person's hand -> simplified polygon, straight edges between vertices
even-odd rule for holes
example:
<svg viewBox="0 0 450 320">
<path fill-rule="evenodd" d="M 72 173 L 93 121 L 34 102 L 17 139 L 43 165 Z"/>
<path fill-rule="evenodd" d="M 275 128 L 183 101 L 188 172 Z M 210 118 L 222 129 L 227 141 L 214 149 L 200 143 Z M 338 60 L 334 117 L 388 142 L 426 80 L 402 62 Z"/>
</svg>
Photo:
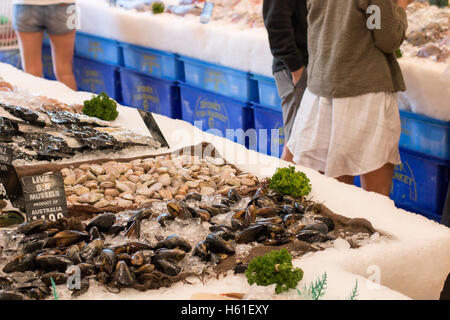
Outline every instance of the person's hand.
<svg viewBox="0 0 450 320">
<path fill-rule="evenodd" d="M 293 84 L 294 86 L 297 85 L 301 78 L 303 73 L 304 67 L 301 68 L 293 72 L 291 72 Z"/>
<path fill-rule="evenodd" d="M 398 6 L 402 7 L 405 11 L 407 7 L 410 3 L 414 2 L 414 0 L 413 0 L 398 0 Z"/>
</svg>

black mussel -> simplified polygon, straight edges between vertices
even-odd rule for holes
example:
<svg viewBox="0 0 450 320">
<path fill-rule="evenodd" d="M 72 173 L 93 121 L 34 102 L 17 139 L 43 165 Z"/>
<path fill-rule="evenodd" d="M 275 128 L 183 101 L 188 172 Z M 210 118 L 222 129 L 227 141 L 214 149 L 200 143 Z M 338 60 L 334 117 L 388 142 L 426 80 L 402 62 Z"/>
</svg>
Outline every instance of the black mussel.
<svg viewBox="0 0 450 320">
<path fill-rule="evenodd" d="M 174 220 L 174 216 L 172 214 L 168 213 L 163 213 L 159 215 L 156 220 L 159 222 L 162 227 L 166 227 L 166 222 L 170 220 Z"/>
<path fill-rule="evenodd" d="M 316 217 L 315 220 L 317 220 L 326 224 L 328 228 L 328 232 L 334 231 L 335 225 L 332 219 L 328 217 Z"/>
<path fill-rule="evenodd" d="M 190 192 L 192 193 L 188 193 L 185 197 L 185 200 L 189 200 L 200 201 L 202 200 L 202 195 L 198 193 L 194 192 Z"/>
<path fill-rule="evenodd" d="M 156 262 L 155 260 L 156 268 L 165 274 L 169 275 L 170 276 L 174 276 L 178 275 L 181 271 L 181 267 L 179 266 L 175 263 L 171 261 L 163 260 L 157 260 Z"/>
<path fill-rule="evenodd" d="M 123 286 L 132 286 L 135 282 L 134 276 L 133 275 L 124 261 L 120 261 L 117 263 L 116 270 L 114 275 L 114 279 L 117 284 Z"/>
<path fill-rule="evenodd" d="M 288 204 L 294 206 L 296 201 L 292 196 L 288 195 L 283 195 L 282 197 L 282 201 L 284 204 Z"/>
<path fill-rule="evenodd" d="M 146 243 L 142 242 L 138 242 L 134 241 L 135 242 L 130 242 L 126 244 L 126 253 L 130 254 L 131 255 L 139 251 L 149 250 L 153 250 L 153 247 L 150 245 Z"/>
<path fill-rule="evenodd" d="M 186 254 L 183 250 L 179 249 L 169 249 L 161 248 L 163 249 L 158 249 L 155 253 L 154 260 L 163 260 L 179 262 L 180 261 L 184 258 Z"/>
<path fill-rule="evenodd" d="M 278 216 L 273 216 L 275 217 L 263 218 L 257 218 L 255 222 L 255 223 L 262 224 L 279 224 L 283 223 L 283 219 L 282 218 Z"/>
<path fill-rule="evenodd" d="M 224 232 L 229 231 L 232 229 L 229 226 L 225 225 L 214 225 L 216 224 L 209 226 L 209 231 L 214 232 Z"/>
<path fill-rule="evenodd" d="M 76 265 L 82 262 L 80 254 L 81 254 L 80 249 L 77 245 L 72 245 L 66 252 L 66 256 L 70 259 L 71 259 L 74 265 Z"/>
<path fill-rule="evenodd" d="M 284 204 L 282 208 L 283 212 L 283 215 L 286 215 L 294 213 L 294 208 L 293 206 L 288 204 Z"/>
<path fill-rule="evenodd" d="M 116 259 L 117 257 L 117 261 L 123 261 L 127 263 L 127 264 L 131 264 L 131 256 L 129 254 L 125 253 L 119 253 L 121 254 L 117 254 Z"/>
<path fill-rule="evenodd" d="M 49 273 L 43 274 L 41 277 L 41 279 L 45 285 L 50 286 L 48 287 L 52 286 L 51 280 L 52 278 L 55 284 L 55 285 L 59 285 L 66 284 L 68 279 L 68 277 L 65 273 L 55 272 L 51 272 Z"/>
<path fill-rule="evenodd" d="M 243 221 L 244 221 L 247 210 L 248 209 L 240 209 L 242 210 L 238 210 L 233 214 L 232 218 L 237 219 Z"/>
<path fill-rule="evenodd" d="M 23 253 L 27 254 L 28 253 L 32 253 L 39 250 L 42 250 L 47 242 L 47 240 L 36 240 L 34 241 L 28 242 L 23 245 L 23 250 L 22 248 Z"/>
<path fill-rule="evenodd" d="M 134 235 L 135 236 L 139 239 L 140 238 L 141 230 L 141 220 L 132 220 L 134 221 L 129 221 L 127 224 L 127 228 L 124 236 L 128 238 L 130 238 Z"/>
<path fill-rule="evenodd" d="M 163 248 L 171 249 L 178 248 L 186 252 L 190 252 L 192 249 L 191 244 L 190 246 L 189 242 L 182 238 L 177 235 L 170 235 L 165 239 L 157 243 L 156 247 L 154 248 L 158 249 Z"/>
<path fill-rule="evenodd" d="M 270 197 L 266 196 L 261 196 L 263 197 L 256 198 L 254 199 L 253 204 L 258 208 L 262 208 L 277 207 L 275 203 Z"/>
<path fill-rule="evenodd" d="M 296 238 L 295 234 L 288 233 L 284 233 L 284 234 L 275 235 L 276 245 L 279 246 L 290 243 L 296 241 L 297 238 Z"/>
<path fill-rule="evenodd" d="M 13 278 L 7 277 L 0 277 L 0 290 L 5 290 L 11 288 L 11 287 L 15 281 Z"/>
<path fill-rule="evenodd" d="M 233 240 L 235 240 L 236 236 L 233 232 L 227 230 L 225 231 L 221 231 L 213 232 L 216 234 L 226 241 Z"/>
<path fill-rule="evenodd" d="M 283 222 L 286 228 L 287 227 L 288 227 L 295 223 L 295 218 L 293 214 L 286 214 L 283 218 Z"/>
<path fill-rule="evenodd" d="M 241 263 L 242 264 L 237 264 L 234 269 L 234 273 L 237 274 L 241 274 L 245 273 L 246 269 L 247 271 L 248 265 L 249 264 L 245 264 Z"/>
<path fill-rule="evenodd" d="M 201 241 L 195 246 L 194 251 L 194 256 L 197 256 L 201 259 L 206 261 L 209 260 L 211 254 L 209 250 L 208 243 L 205 241 Z"/>
<path fill-rule="evenodd" d="M 179 202 L 172 201 L 168 203 L 167 204 L 167 208 L 169 212 L 174 218 L 178 218 L 183 220 L 192 219 L 192 215 L 190 211 L 183 205 Z"/>
<path fill-rule="evenodd" d="M 318 242 L 323 242 L 327 241 L 332 239 L 331 238 L 327 236 L 327 235 L 315 230 L 305 230 L 303 229 L 296 234 L 297 239 L 303 241 L 311 243 Z"/>
<path fill-rule="evenodd" d="M 24 245 L 28 243 L 46 239 L 49 237 L 47 233 L 43 232 L 39 233 L 32 234 L 28 236 L 23 237 L 21 241 L 19 243 Z"/>
<path fill-rule="evenodd" d="M 96 271 L 96 268 L 94 264 L 88 263 L 81 263 L 76 266 L 77 267 L 80 269 L 80 273 L 82 277 L 86 277 L 94 275 Z"/>
<path fill-rule="evenodd" d="M 231 199 L 226 198 L 222 198 L 221 200 L 221 204 L 228 206 L 226 207 L 231 207 L 233 205 L 233 201 L 229 200 Z"/>
<path fill-rule="evenodd" d="M 218 209 L 222 211 L 222 213 L 226 213 L 230 211 L 230 210 L 229 206 L 219 203 L 213 203 L 215 204 L 210 205 L 214 208 Z"/>
<path fill-rule="evenodd" d="M 131 264 L 138 267 L 144 265 L 146 261 L 146 258 L 143 252 L 144 251 L 138 251 L 131 256 L 131 261 L 130 259 Z"/>
<path fill-rule="evenodd" d="M 212 217 L 222 214 L 226 213 L 227 212 L 223 212 L 221 209 L 215 208 L 215 207 L 203 204 L 202 204 L 198 207 L 203 210 L 206 210 L 211 216 Z"/>
<path fill-rule="evenodd" d="M 232 231 L 238 231 L 243 229 L 247 227 L 246 226 L 245 223 L 241 220 L 240 220 L 233 218 L 232 217 L 231 222 Z"/>
<path fill-rule="evenodd" d="M 0 301 L 9 300 L 23 300 L 24 298 L 25 297 L 21 294 L 17 292 L 13 292 L 0 290 Z"/>
<path fill-rule="evenodd" d="M 266 224 L 255 224 L 243 230 L 237 234 L 236 238 L 236 242 L 239 243 L 247 243 L 255 241 L 257 241 L 263 237 L 267 236 L 268 234 L 268 228 Z"/>
<path fill-rule="evenodd" d="M 295 201 L 294 204 L 294 213 L 304 214 L 305 213 L 307 208 L 306 207 L 305 205 L 300 202 Z"/>
<path fill-rule="evenodd" d="M 55 225 L 55 223 L 49 220 L 32 220 L 34 221 L 25 222 L 19 225 L 17 229 L 20 232 L 26 235 L 30 235 L 36 233 L 41 233 L 51 228 Z"/>
<path fill-rule="evenodd" d="M 231 188 L 228 192 L 227 198 L 232 201 L 234 202 L 238 202 L 241 201 L 242 198 L 236 189 L 237 188 Z"/>
<path fill-rule="evenodd" d="M 66 247 L 76 243 L 84 241 L 88 239 L 88 235 L 87 233 L 73 230 L 65 230 L 60 232 L 53 236 L 54 239 L 56 239 L 56 243 L 58 247 Z"/>
<path fill-rule="evenodd" d="M 303 228 L 303 230 L 313 230 L 318 231 L 324 234 L 327 234 L 328 232 L 328 228 L 326 224 L 322 222 L 318 222 L 310 224 Z"/>
<path fill-rule="evenodd" d="M 125 230 L 125 226 L 120 224 L 115 224 L 111 226 L 111 227 L 106 234 L 109 235 L 117 236 L 118 234 L 124 230 Z"/>
<path fill-rule="evenodd" d="M 205 210 L 195 210 L 195 216 L 200 218 L 202 220 L 200 221 L 206 222 L 210 220 L 211 216 L 209 212 Z"/>
<path fill-rule="evenodd" d="M 66 256 L 60 255 L 55 255 L 43 253 L 44 254 L 41 254 L 36 257 L 36 261 L 40 267 L 41 267 L 48 271 L 56 271 L 65 272 L 68 266 L 73 265 L 73 261 Z"/>
<path fill-rule="evenodd" d="M 284 212 L 283 210 L 279 208 L 268 207 L 264 207 L 256 210 L 256 215 L 259 217 L 269 218 L 272 217 L 278 217 L 282 216 Z"/>
<path fill-rule="evenodd" d="M 276 235 L 280 235 L 285 233 L 285 229 L 283 225 L 281 224 L 272 223 L 267 225 L 267 231 L 271 236 L 273 239 L 275 236 Z"/>
<path fill-rule="evenodd" d="M 114 213 L 105 213 L 100 215 L 95 218 L 87 225 L 86 229 L 89 231 L 92 227 L 97 227 L 99 231 L 104 232 L 108 232 L 109 230 L 114 224 L 116 220 L 116 217 Z"/>
<path fill-rule="evenodd" d="M 95 278 L 99 283 L 106 284 L 110 282 L 111 276 L 110 274 L 105 271 L 100 271 L 100 272 L 96 274 Z"/>
<path fill-rule="evenodd" d="M 263 189 L 262 188 L 258 188 L 255 193 L 253 197 L 253 199 L 256 199 L 261 197 L 265 195 L 265 193 Z"/>
<path fill-rule="evenodd" d="M 4 266 L 3 271 L 3 272 L 7 273 L 18 272 L 32 271 L 36 269 L 37 267 L 35 259 L 36 258 L 36 254 L 32 253 L 29 254 L 21 255 L 15 258 Z"/>
<path fill-rule="evenodd" d="M 102 237 L 97 227 L 95 226 L 89 230 L 89 237 L 88 235 L 89 242 L 93 242 L 91 241 L 98 239 L 102 239 Z"/>
<path fill-rule="evenodd" d="M 101 251 L 100 256 L 101 265 L 101 269 L 108 274 L 112 274 L 116 265 L 117 261 L 116 255 L 112 249 L 106 248 Z"/>
<path fill-rule="evenodd" d="M 94 258 L 99 253 L 100 253 L 103 248 L 103 246 L 104 240 L 98 239 L 96 239 L 85 246 L 81 252 L 81 257 L 86 261 L 88 261 Z"/>
<path fill-rule="evenodd" d="M 235 249 L 233 245 L 229 242 L 226 241 L 218 235 L 214 233 L 212 233 L 207 236 L 205 240 L 208 244 L 209 249 L 211 253 L 223 253 L 232 255 L 235 253 Z"/>
<path fill-rule="evenodd" d="M 255 206 L 253 204 L 246 209 L 244 217 L 244 223 L 247 227 L 248 226 L 254 222 L 255 222 L 256 218 L 256 213 L 257 211 Z"/>
<path fill-rule="evenodd" d="M 151 264 L 144 264 L 134 271 L 135 274 L 141 274 L 150 273 L 154 271 L 155 269 L 155 265 Z"/>
</svg>

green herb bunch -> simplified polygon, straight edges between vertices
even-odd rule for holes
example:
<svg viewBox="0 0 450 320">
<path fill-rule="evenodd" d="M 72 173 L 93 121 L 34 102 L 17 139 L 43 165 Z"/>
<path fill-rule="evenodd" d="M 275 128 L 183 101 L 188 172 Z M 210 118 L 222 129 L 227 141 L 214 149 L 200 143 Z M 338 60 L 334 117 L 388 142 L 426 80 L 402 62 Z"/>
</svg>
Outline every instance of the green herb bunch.
<svg viewBox="0 0 450 320">
<path fill-rule="evenodd" d="M 108 95 L 104 92 L 103 92 L 98 95 L 94 97 L 90 100 L 84 101 L 84 106 L 82 110 L 83 114 L 93 117 L 97 117 L 98 118 L 107 121 L 113 121 L 117 118 L 118 114 L 117 107 L 117 103 L 112 99 L 110 99 Z"/>
<path fill-rule="evenodd" d="M 165 6 L 163 2 L 154 2 L 152 5 L 152 12 L 155 14 L 159 14 L 164 12 L 165 10 Z"/>
<path fill-rule="evenodd" d="M 296 287 L 298 283 L 303 277 L 303 271 L 299 268 L 294 268 L 292 264 L 292 257 L 286 249 L 282 249 L 278 251 L 273 250 L 265 255 L 252 259 L 247 268 L 245 274 L 250 285 L 254 283 L 261 286 L 268 286 L 274 284 L 276 284 L 275 292 L 278 294 L 282 292 L 287 291 Z"/>
<path fill-rule="evenodd" d="M 298 198 L 304 196 L 308 195 L 311 191 L 311 186 L 309 178 L 302 172 L 296 172 L 294 166 L 289 166 L 289 168 L 278 168 L 275 173 L 270 180 L 269 185 L 269 189 L 274 189 L 286 195 L 290 195 Z"/>
</svg>

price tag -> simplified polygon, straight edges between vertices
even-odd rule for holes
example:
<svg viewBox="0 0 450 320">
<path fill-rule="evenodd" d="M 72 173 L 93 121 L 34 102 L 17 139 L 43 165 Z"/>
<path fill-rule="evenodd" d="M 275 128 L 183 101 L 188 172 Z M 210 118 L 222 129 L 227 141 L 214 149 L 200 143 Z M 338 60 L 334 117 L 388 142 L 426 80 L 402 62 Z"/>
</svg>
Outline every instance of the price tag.
<svg viewBox="0 0 450 320">
<path fill-rule="evenodd" d="M 8 147 L 4 146 L 0 146 L 0 211 L 15 211 L 24 212 L 23 195 L 21 185 L 18 177 L 14 167 L 12 164 L 12 149 Z"/>
<path fill-rule="evenodd" d="M 211 17 L 213 12 L 214 7 L 214 3 L 212 2 L 205 2 L 204 5 L 202 12 L 200 16 L 200 22 L 205 24 L 209 23 Z"/>
<path fill-rule="evenodd" d="M 68 217 L 68 212 L 63 179 L 61 174 L 46 174 L 42 175 L 22 177 L 22 182 L 25 205 L 25 209 L 28 221 L 43 219 L 48 219 L 54 221 L 64 217 Z"/>
</svg>

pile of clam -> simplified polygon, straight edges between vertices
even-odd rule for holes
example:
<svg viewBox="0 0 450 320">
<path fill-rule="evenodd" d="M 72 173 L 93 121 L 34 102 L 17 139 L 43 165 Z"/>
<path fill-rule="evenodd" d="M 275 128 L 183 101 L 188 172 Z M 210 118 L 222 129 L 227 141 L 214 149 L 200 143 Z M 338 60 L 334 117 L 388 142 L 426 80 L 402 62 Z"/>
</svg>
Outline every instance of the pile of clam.
<svg viewBox="0 0 450 320">
<path fill-rule="evenodd" d="M 226 162 L 221 158 L 206 157 L 204 160 L 194 156 L 174 156 L 168 155 L 154 158 L 138 159 L 127 163 L 112 161 L 101 164 L 83 164 L 76 168 L 72 167 L 62 169 L 68 205 L 88 205 L 100 209 L 114 207 L 121 209 L 134 209 L 147 207 L 154 202 L 172 200 L 181 200 L 188 194 L 194 192 L 206 196 L 217 194 L 226 194 L 230 188 L 237 188 L 242 195 L 256 190 L 259 180 L 253 175 L 239 172 L 236 168 L 224 163 Z"/>
</svg>

